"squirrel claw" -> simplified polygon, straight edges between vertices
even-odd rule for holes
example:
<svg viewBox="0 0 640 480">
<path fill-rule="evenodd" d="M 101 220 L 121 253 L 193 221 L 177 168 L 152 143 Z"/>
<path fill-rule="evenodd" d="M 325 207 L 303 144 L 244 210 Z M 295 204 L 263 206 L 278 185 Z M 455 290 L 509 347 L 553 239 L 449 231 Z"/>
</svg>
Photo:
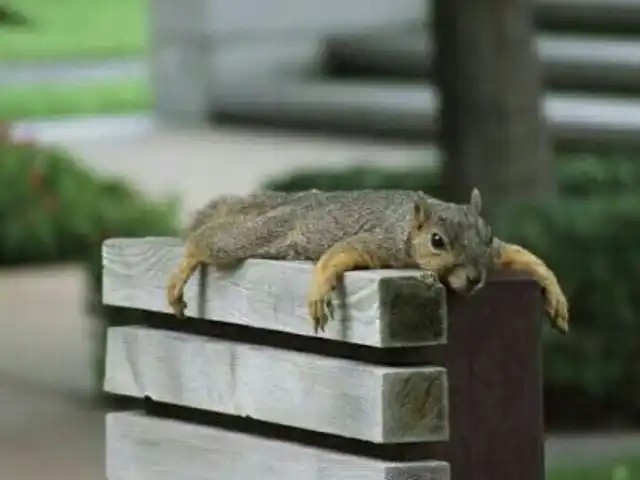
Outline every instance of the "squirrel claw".
<svg viewBox="0 0 640 480">
<path fill-rule="evenodd" d="M 170 298 L 169 303 L 175 316 L 181 319 L 185 317 L 184 313 L 186 309 L 187 305 L 181 296 L 177 296 L 179 297 Z"/>
<path fill-rule="evenodd" d="M 309 300 L 308 305 L 309 313 L 313 324 L 314 332 L 316 335 L 320 332 L 324 332 L 328 322 L 333 316 L 333 305 L 330 297 L 327 294 L 326 296 Z"/>
<path fill-rule="evenodd" d="M 421 277 L 422 281 L 428 285 L 433 286 L 439 283 L 439 279 L 436 273 L 426 270 L 422 272 Z"/>
<path fill-rule="evenodd" d="M 547 302 L 546 303 L 546 309 L 550 319 L 553 328 L 564 334 L 568 333 L 569 325 L 568 303 L 566 298 L 560 288 L 556 287 L 557 288 L 548 289 L 546 293 Z"/>
</svg>

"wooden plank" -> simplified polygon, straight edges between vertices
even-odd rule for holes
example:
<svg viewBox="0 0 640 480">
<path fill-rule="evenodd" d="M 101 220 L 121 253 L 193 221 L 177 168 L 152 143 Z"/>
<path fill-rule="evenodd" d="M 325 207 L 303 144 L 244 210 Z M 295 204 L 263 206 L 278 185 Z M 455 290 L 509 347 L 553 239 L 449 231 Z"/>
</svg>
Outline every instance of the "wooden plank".
<svg viewBox="0 0 640 480">
<path fill-rule="evenodd" d="M 142 398 L 147 396 L 159 402 L 252 418 L 279 424 L 380 443 L 400 443 L 444 440 L 448 438 L 447 389 L 446 371 L 442 368 L 425 366 L 406 368 L 385 367 L 317 355 L 141 327 L 111 327 L 108 332 L 105 389 L 112 393 Z"/>
<path fill-rule="evenodd" d="M 402 463 L 388 462 L 334 452 L 291 443 L 171 420 L 155 418 L 132 412 L 121 412 L 107 414 L 106 425 L 107 436 L 106 455 L 107 479 L 113 480 L 346 480 L 450 480 L 449 467 L 445 462 L 433 461 Z"/>
<path fill-rule="evenodd" d="M 445 289 L 439 284 L 429 285 L 422 280 L 420 272 L 413 270 L 367 270 L 345 274 L 344 290 L 339 289 L 336 305 L 336 318 L 329 323 L 321 337 L 378 347 L 439 344 L 446 341 L 446 306 Z M 198 275 L 193 275 L 186 288 L 187 315 L 208 319 L 308 336 L 314 336 L 305 301 L 310 283 L 313 266 L 308 262 L 288 262 L 251 259 L 232 273 L 220 273 L 210 268 L 206 275 L 207 292 L 200 292 Z M 103 300 L 104 304 L 170 313 L 165 294 L 166 284 L 170 274 L 177 266 L 183 250 L 181 241 L 171 238 L 145 238 L 141 239 L 109 239 L 103 245 Z"/>
</svg>

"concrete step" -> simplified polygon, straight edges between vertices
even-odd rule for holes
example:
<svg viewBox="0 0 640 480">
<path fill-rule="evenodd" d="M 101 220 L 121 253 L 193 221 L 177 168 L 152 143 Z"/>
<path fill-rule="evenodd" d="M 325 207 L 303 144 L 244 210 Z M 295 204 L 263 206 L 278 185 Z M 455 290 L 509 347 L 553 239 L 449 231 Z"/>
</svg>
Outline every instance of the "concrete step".
<svg viewBox="0 0 640 480">
<path fill-rule="evenodd" d="M 559 90 L 608 91 L 619 93 L 624 92 L 640 93 L 640 38 L 603 38 L 596 36 L 568 34 L 540 34 L 536 39 L 536 46 L 543 64 L 545 83 L 548 88 Z M 434 52 L 434 44 L 430 34 L 422 29 L 389 31 L 382 33 L 337 36 L 326 40 L 321 67 L 328 75 L 341 78 L 373 78 L 424 79 L 432 74 L 432 60 Z"/>
<path fill-rule="evenodd" d="M 423 142 L 433 142 L 439 99 L 436 91 L 432 86 L 409 83 L 367 82 L 369 83 L 316 79 L 279 79 L 257 84 L 232 84 L 221 86 L 213 113 L 217 121 L 299 129 L 323 130 L 338 133 L 371 135 Z M 640 147 L 640 100 L 571 93 L 546 93 L 543 102 L 544 113 L 550 125 L 552 136 L 563 147 Z"/>
</svg>

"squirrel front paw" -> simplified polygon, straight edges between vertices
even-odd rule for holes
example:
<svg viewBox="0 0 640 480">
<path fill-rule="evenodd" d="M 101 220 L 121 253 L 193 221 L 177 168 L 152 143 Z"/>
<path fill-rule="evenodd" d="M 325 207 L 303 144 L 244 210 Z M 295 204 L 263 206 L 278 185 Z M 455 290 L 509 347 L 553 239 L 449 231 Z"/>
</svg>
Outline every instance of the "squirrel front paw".
<svg viewBox="0 0 640 480">
<path fill-rule="evenodd" d="M 331 293 L 333 286 L 314 278 L 314 280 L 308 296 L 308 310 L 313 326 L 315 335 L 320 331 L 324 332 L 327 324 L 333 317 L 334 311 L 333 303 L 331 297 Z"/>
<path fill-rule="evenodd" d="M 187 305 L 184 300 L 182 291 L 170 285 L 167 292 L 167 300 L 175 316 L 179 318 L 184 318 L 184 313 L 186 309 Z"/>
<path fill-rule="evenodd" d="M 564 334 L 568 333 L 569 327 L 569 308 L 567 299 L 559 285 L 555 284 L 545 288 L 546 306 L 546 310 L 553 328 Z"/>
<path fill-rule="evenodd" d="M 333 307 L 331 299 L 329 295 L 327 295 L 323 298 L 310 299 L 308 302 L 308 309 L 313 325 L 314 332 L 316 335 L 320 331 L 324 332 L 328 322 L 333 316 Z"/>
</svg>

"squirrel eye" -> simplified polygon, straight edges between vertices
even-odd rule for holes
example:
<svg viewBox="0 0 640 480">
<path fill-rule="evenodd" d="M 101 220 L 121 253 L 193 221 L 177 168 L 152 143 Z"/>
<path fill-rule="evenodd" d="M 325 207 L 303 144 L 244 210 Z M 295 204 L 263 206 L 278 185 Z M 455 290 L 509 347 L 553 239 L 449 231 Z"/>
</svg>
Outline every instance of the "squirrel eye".
<svg viewBox="0 0 640 480">
<path fill-rule="evenodd" d="M 444 240 L 440 234 L 434 232 L 431 236 L 430 240 L 432 248 L 436 250 L 442 250 L 445 248 L 445 244 Z"/>
</svg>

